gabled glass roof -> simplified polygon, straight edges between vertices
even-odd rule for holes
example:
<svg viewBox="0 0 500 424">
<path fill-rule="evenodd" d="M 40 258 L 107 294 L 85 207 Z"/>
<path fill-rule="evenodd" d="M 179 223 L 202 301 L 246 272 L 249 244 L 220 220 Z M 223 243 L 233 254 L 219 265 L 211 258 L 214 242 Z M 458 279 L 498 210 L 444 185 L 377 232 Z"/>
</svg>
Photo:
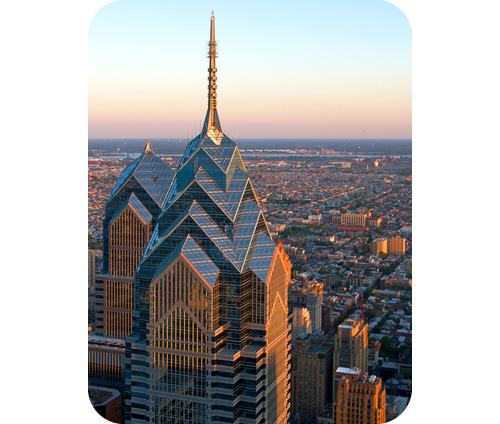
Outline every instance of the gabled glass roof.
<svg viewBox="0 0 500 424">
<path fill-rule="evenodd" d="M 171 252 L 170 253 L 158 266 L 154 275 L 152 279 L 152 281 L 158 277 L 178 256 L 184 244 L 184 242 L 182 242 Z"/>
<path fill-rule="evenodd" d="M 244 173 L 241 169 L 237 168 L 234 173 L 230 184 L 228 188 L 226 196 L 231 213 L 233 217 L 236 213 L 239 205 L 244 193 L 247 183 L 249 180 L 248 176 Z"/>
<path fill-rule="evenodd" d="M 195 179 L 203 189 L 214 201 L 223 211 L 228 217 L 232 218 L 231 210 L 230 210 L 226 195 L 204 170 L 200 167 L 196 175 Z"/>
<path fill-rule="evenodd" d="M 123 187 L 130 178 L 133 175 L 157 205 L 161 207 L 165 200 L 168 190 L 176 173 L 166 164 L 162 162 L 160 158 L 156 157 L 152 151 L 141 155 L 121 173 L 112 191 L 108 201 L 112 199 L 117 192 Z"/>
<path fill-rule="evenodd" d="M 265 282 L 270 268 L 276 245 L 267 235 L 261 232 L 253 239 L 250 251 L 249 251 L 244 269 L 250 268 L 263 282 Z"/>
<path fill-rule="evenodd" d="M 181 250 L 181 251 L 189 261 L 198 271 L 208 283 L 209 285 L 213 287 L 220 272 L 219 268 L 214 263 L 189 234 Z"/>
<path fill-rule="evenodd" d="M 198 245 L 192 237 L 189 234 L 159 265 L 152 280 L 156 279 L 182 252 L 186 258 L 204 278 L 209 285 L 213 287 L 220 272 L 219 268 L 214 263 Z"/>
<path fill-rule="evenodd" d="M 198 203 L 195 199 L 190 207 L 185 210 L 168 228 L 164 233 L 157 241 L 155 245 L 159 245 L 175 231 L 178 228 L 189 215 L 199 227 L 236 268 L 240 269 L 243 264 L 238 258 L 232 241 L 228 237 L 215 222 Z M 143 257 L 146 258 L 146 252 L 150 253 L 148 247 Z M 154 245 L 150 250 L 154 250 Z"/>
<path fill-rule="evenodd" d="M 121 207 L 117 209 L 117 211 L 112 215 L 111 222 L 115 220 L 122 212 L 126 207 L 130 207 L 135 213 L 138 218 L 142 220 L 145 225 L 147 225 L 151 222 L 152 216 L 150 212 L 147 209 L 140 201 L 134 193 L 132 193 L 127 201 L 123 203 Z"/>
<path fill-rule="evenodd" d="M 216 145 L 208 136 L 208 140 L 204 139 L 201 145 L 202 147 L 213 160 L 226 172 L 228 168 L 234 153 L 236 149 L 236 143 L 226 136 L 224 135 L 219 145 Z"/>
<path fill-rule="evenodd" d="M 109 197 L 108 202 L 123 185 L 133 172 L 142 158 L 143 154 L 136 159 L 136 160 L 123 170 L 118 178 L 112 191 Z"/>
<path fill-rule="evenodd" d="M 151 237 L 150 238 L 147 245 L 143 255 L 145 256 L 151 249 L 152 247 L 156 242 L 158 238 L 159 232 L 158 227 L 158 223 L 157 223 Z"/>
<path fill-rule="evenodd" d="M 245 202 L 240 208 L 234 222 L 233 234 L 234 236 L 233 241 L 239 260 L 243 262 L 247 253 L 255 231 L 261 212 L 260 208 L 252 201 L 250 200 Z"/>
<path fill-rule="evenodd" d="M 190 211 L 190 215 L 194 220 L 207 235 L 221 251 L 237 268 L 241 268 L 242 264 L 236 254 L 233 243 L 208 214 L 194 201 Z"/>
</svg>

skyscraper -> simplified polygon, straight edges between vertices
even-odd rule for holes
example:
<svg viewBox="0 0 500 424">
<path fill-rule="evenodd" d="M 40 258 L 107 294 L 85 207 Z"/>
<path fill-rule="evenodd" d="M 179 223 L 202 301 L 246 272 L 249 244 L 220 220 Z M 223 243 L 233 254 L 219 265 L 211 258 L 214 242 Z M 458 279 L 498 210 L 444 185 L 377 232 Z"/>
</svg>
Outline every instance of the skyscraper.
<svg viewBox="0 0 500 424">
<path fill-rule="evenodd" d="M 126 371 L 126 421 L 130 423 L 200 424 L 213 423 L 286 423 L 290 414 L 290 330 L 287 319 L 287 288 L 291 275 L 290 263 L 281 245 L 273 241 L 236 143 L 223 133 L 217 111 L 217 95 L 215 21 L 212 15 L 209 48 L 208 108 L 201 133 L 188 143 L 157 217 L 157 223 L 137 269 L 133 286 L 132 332 L 126 339 L 125 367 Z"/>
<path fill-rule="evenodd" d="M 124 339 L 132 330 L 133 286 L 135 272 L 155 226 L 174 176 L 174 171 L 156 156 L 148 139 L 143 153 L 121 173 L 106 204 L 103 228 L 103 273 L 96 281 L 96 286 L 99 290 L 96 303 L 97 317 L 96 330 L 102 332 L 105 337 Z"/>
<path fill-rule="evenodd" d="M 354 318 L 345 320 L 338 328 L 338 331 L 335 336 L 335 341 L 333 357 L 333 366 L 335 371 L 339 367 L 352 368 L 356 367 L 362 370 L 362 372 L 368 372 L 368 325 Z"/>
<path fill-rule="evenodd" d="M 89 384 L 117 389 L 123 392 L 124 384 L 124 370 L 125 338 L 132 330 L 133 290 L 135 270 L 149 240 L 166 197 L 167 192 L 173 180 L 174 172 L 156 156 L 148 139 L 143 153 L 132 163 L 122 171 L 110 195 L 105 207 L 105 217 L 103 225 L 103 273 L 95 276 L 95 289 L 91 299 L 95 302 L 95 321 L 93 325 L 93 333 L 88 338 L 88 354 Z"/>
</svg>

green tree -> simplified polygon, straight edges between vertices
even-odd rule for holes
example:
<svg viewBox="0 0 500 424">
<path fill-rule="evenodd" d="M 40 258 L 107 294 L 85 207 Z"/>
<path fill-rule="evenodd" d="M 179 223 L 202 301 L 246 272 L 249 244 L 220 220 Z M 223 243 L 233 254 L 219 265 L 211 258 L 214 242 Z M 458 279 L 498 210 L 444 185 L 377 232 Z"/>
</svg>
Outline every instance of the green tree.
<svg viewBox="0 0 500 424">
<path fill-rule="evenodd" d="M 376 315 L 374 311 L 372 310 L 366 310 L 365 313 L 365 321 L 370 322 Z"/>
<path fill-rule="evenodd" d="M 412 370 L 410 369 L 406 369 L 406 368 L 401 370 L 401 375 L 403 379 L 412 379 Z"/>
</svg>

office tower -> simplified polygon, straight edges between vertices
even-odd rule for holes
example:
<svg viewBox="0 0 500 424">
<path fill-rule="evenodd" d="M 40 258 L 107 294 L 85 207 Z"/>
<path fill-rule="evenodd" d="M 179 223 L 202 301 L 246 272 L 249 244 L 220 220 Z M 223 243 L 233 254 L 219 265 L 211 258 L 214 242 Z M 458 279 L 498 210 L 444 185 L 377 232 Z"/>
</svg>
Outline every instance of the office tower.
<svg viewBox="0 0 500 424">
<path fill-rule="evenodd" d="M 360 424 L 381 424 L 386 422 L 386 393 L 383 387 L 381 378 L 374 375 L 370 377 L 357 368 L 347 368 L 339 367 L 336 371 L 334 385 L 333 414 L 333 424 L 347 424 L 351 423 Z"/>
<path fill-rule="evenodd" d="M 332 366 L 332 345 L 319 340 L 315 340 L 310 337 L 306 339 L 295 339 L 292 351 L 292 414 L 300 413 L 300 423 L 303 424 L 309 419 L 316 419 L 327 403 L 331 403 L 332 395 L 333 369 Z"/>
<path fill-rule="evenodd" d="M 281 244 L 276 244 L 272 239 L 237 146 L 222 130 L 217 110 L 215 21 L 212 15 L 209 47 L 208 108 L 201 133 L 189 142 L 179 164 L 153 233 L 137 269 L 134 286 L 133 333 L 126 338 L 126 423 L 196 424 L 217 423 L 286 423 L 290 415 L 290 330 L 287 318 L 287 288 L 291 274 L 290 263 Z"/>
<path fill-rule="evenodd" d="M 100 292 L 97 301 L 97 331 L 101 331 L 105 337 L 116 338 L 124 338 L 132 331 L 133 285 L 135 272 L 145 249 L 166 199 L 167 193 L 173 181 L 174 173 L 154 152 L 148 139 L 143 153 L 121 173 L 106 203 L 103 227 L 103 274 L 96 279 L 96 286 Z"/>
<path fill-rule="evenodd" d="M 306 307 L 309 312 L 311 320 L 311 328 L 312 332 L 321 331 L 322 327 L 322 296 L 315 294 L 311 295 L 306 295 Z"/>
<path fill-rule="evenodd" d="M 143 153 L 132 163 L 122 171 L 105 206 L 105 219 L 103 225 L 103 273 L 95 277 L 95 308 L 96 320 L 88 340 L 89 354 L 89 384 L 124 390 L 124 364 L 125 344 L 124 339 L 132 330 L 133 288 L 135 271 L 152 232 L 158 216 L 165 201 L 167 192 L 173 180 L 174 172 L 156 156 L 148 139 Z"/>
<path fill-rule="evenodd" d="M 294 308 L 292 316 L 292 340 L 297 339 L 295 338 L 305 336 L 312 333 L 312 328 L 310 314 L 307 308 Z"/>
<path fill-rule="evenodd" d="M 356 367 L 363 372 L 368 372 L 368 325 L 357 319 L 347 319 L 339 326 L 334 341 L 335 341 L 333 359 L 333 367 L 335 370 L 339 367 L 352 368 Z"/>
</svg>

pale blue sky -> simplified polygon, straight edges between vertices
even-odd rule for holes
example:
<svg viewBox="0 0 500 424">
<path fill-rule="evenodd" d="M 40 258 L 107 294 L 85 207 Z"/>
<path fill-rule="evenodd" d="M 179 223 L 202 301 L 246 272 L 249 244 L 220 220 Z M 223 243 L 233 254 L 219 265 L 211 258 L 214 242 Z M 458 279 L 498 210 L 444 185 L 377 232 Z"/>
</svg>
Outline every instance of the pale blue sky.
<svg viewBox="0 0 500 424">
<path fill-rule="evenodd" d="M 183 137 L 195 131 L 206 110 L 207 64 L 206 49 L 211 11 L 216 13 L 216 38 L 219 42 L 218 75 L 218 109 L 224 129 L 239 137 L 382 138 L 411 138 L 411 29 L 405 15 L 392 4 L 377 0 L 338 0 L 305 2 L 293 1 L 212 1 L 120 0 L 104 7 L 96 14 L 89 28 L 89 137 Z"/>
</svg>

